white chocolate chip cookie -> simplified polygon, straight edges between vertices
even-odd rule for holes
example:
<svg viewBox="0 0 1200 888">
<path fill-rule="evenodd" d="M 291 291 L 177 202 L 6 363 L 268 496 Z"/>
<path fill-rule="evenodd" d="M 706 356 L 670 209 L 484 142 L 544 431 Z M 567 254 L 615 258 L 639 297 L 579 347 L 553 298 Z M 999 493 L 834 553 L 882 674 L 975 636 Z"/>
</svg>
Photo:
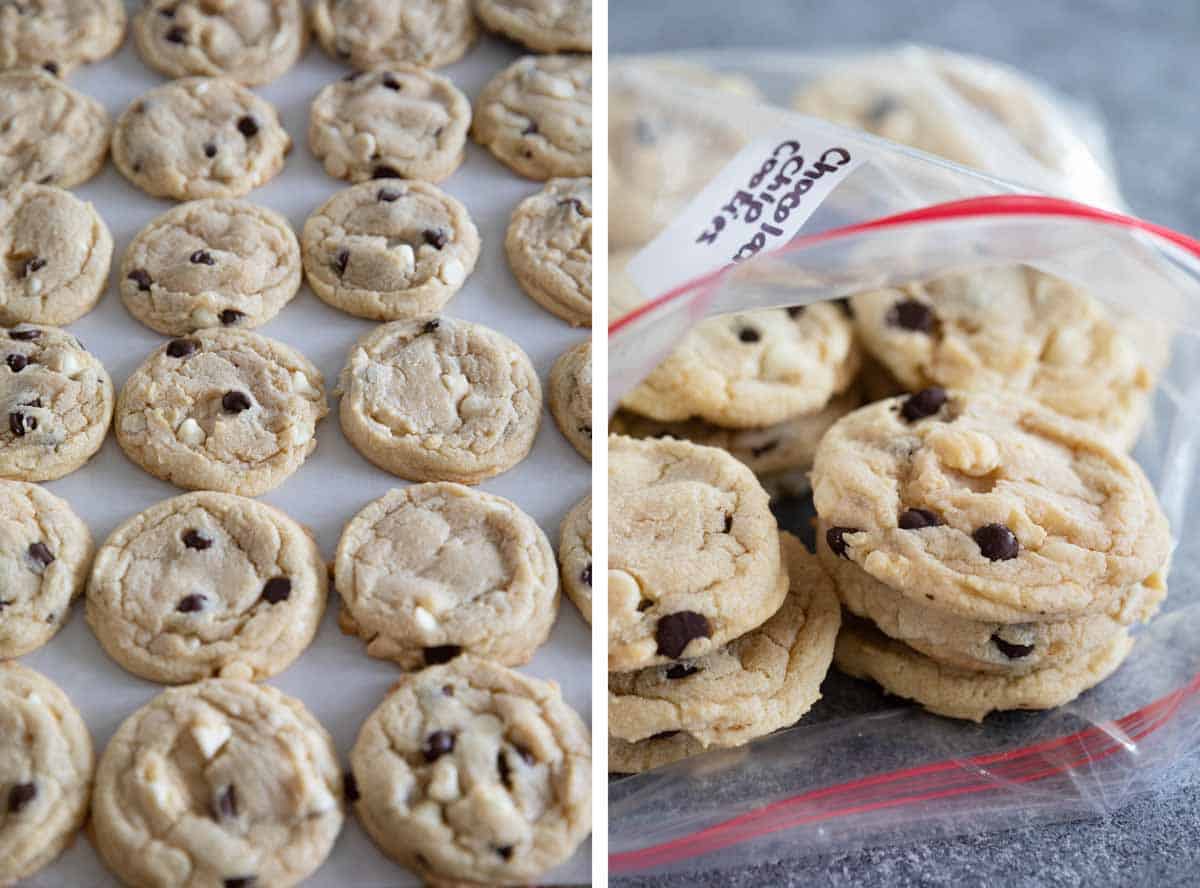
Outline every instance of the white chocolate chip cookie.
<svg viewBox="0 0 1200 888">
<path fill-rule="evenodd" d="M 317 39 L 327 54 L 362 71 L 399 63 L 429 68 L 447 65 L 461 58 L 476 40 L 478 31 L 469 0 L 406 0 L 402 3 L 391 0 L 317 0 L 311 11 L 312 25 Z"/>
<path fill-rule="evenodd" d="M 357 316 L 384 321 L 424 316 L 440 311 L 463 285 L 476 266 L 480 249 L 479 233 L 463 204 L 427 182 L 393 181 L 366 182 L 337 193 L 309 216 L 301 236 L 305 271 L 310 286 L 323 301 Z"/>
<path fill-rule="evenodd" d="M 123 667 L 144 679 L 176 685 L 212 677 L 263 680 L 285 669 L 310 644 L 324 612 L 328 574 L 314 539 L 305 529 L 276 508 L 244 497 L 206 491 L 186 494 L 157 504 L 121 524 L 98 550 L 87 591 L 87 620 L 106 651 Z"/>
<path fill-rule="evenodd" d="M 23 68 L 41 68 L 54 75 L 66 76 L 79 64 L 99 61 L 115 52 L 123 40 L 126 22 L 125 4 L 119 0 L 22 0 L 0 5 L 0 69 Z"/>
<path fill-rule="evenodd" d="M 575 504 L 567 514 L 560 527 L 559 562 L 563 589 L 576 606 L 586 621 L 590 624 L 592 615 L 592 500 L 590 494 Z"/>
<path fill-rule="evenodd" d="M 379 467 L 407 479 L 418 481 L 448 480 L 471 485 L 512 468 L 529 454 L 540 422 L 542 405 L 541 384 L 527 355 L 509 338 L 481 325 L 442 316 L 392 322 L 367 333 L 353 346 L 339 382 L 341 425 L 347 437 L 360 452 Z"/>
<path fill-rule="evenodd" d="M 592 376 L 591 341 L 587 340 L 564 353 L 555 361 L 550 373 L 547 399 L 552 416 L 563 435 L 584 458 L 591 461 L 592 436 Z"/>
<path fill-rule="evenodd" d="M 17 70 L 0 73 L 0 191 L 24 183 L 47 184 L 69 188 L 86 181 L 101 171 L 108 153 L 111 125 L 109 115 L 100 102 L 71 88 L 54 76 L 40 71 Z"/>
<path fill-rule="evenodd" d="M 490 30 L 519 42 L 536 52 L 550 53 L 569 51 L 591 52 L 592 46 L 592 0 L 478 0 L 475 11 L 483 24 Z"/>
<path fill-rule="evenodd" d="M 328 412 L 322 375 L 317 368 L 295 349 L 255 333 L 230 329 L 209 329 L 170 342 L 156 350 L 128 379 L 118 399 L 116 427 L 117 441 L 132 460 L 151 474 L 185 488 L 214 490 L 254 497 L 274 488 L 296 471 L 316 446 L 315 426 Z"/>
<path fill-rule="evenodd" d="M 573 179 L 554 179 L 540 192 L 525 199 L 515 210 L 507 232 L 505 246 L 510 267 L 525 293 L 544 308 L 575 326 L 591 327 L 592 299 L 592 214 L 590 177 Z"/>
</svg>

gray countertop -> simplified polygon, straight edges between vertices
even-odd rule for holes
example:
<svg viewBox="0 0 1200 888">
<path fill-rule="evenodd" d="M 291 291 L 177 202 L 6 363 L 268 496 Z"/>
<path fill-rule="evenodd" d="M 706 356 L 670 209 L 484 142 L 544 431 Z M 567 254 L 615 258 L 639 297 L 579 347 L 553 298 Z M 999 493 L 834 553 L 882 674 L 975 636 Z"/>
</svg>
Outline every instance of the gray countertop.
<svg viewBox="0 0 1200 888">
<path fill-rule="evenodd" d="M 816 3 L 803 0 L 760 0 L 740 3 L 697 0 L 610 0 L 610 44 L 614 53 L 734 46 L 805 50 L 918 42 L 984 55 L 1017 66 L 1096 110 L 1106 124 L 1124 194 L 1135 214 L 1193 235 L 1200 234 L 1200 164 L 1195 139 L 1200 113 L 1200 5 L 1193 2 L 1147 4 L 1138 0 L 959 0 L 846 0 Z M 1200 883 L 1200 765 L 1192 760 L 1180 764 L 1172 783 L 1107 817 L 980 836 L 867 850 L 697 876 L 613 880 L 624 886 L 907 886 L 1015 885 L 1052 886 L 1129 885 L 1194 885 Z"/>
</svg>

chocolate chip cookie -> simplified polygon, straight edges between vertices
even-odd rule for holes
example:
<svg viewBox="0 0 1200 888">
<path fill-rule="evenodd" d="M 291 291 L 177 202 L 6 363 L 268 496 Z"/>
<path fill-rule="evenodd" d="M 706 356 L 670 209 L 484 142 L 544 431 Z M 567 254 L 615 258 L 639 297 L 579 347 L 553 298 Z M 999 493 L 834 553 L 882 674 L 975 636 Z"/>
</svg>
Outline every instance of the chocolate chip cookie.
<svg viewBox="0 0 1200 888">
<path fill-rule="evenodd" d="M 150 66 L 170 77 L 205 76 L 225 76 L 247 85 L 265 84 L 279 77 L 295 64 L 307 45 L 307 25 L 304 8 L 298 0 L 149 0 L 134 17 L 132 31 L 141 57 Z"/>
<path fill-rule="evenodd" d="M 364 71 L 399 63 L 431 68 L 447 65 L 461 58 L 476 40 L 478 31 L 469 0 L 408 0 L 403 4 L 390 0 L 317 0 L 311 11 L 312 27 L 322 47 L 331 57 Z"/>
<path fill-rule="evenodd" d="M 94 768 L 92 740 L 82 717 L 63 691 L 49 679 L 12 661 L 0 663 L 0 802 L 5 813 L 0 822 L 0 884 L 13 885 L 49 864 L 70 844 L 86 818 Z"/>
<path fill-rule="evenodd" d="M 163 692 L 122 722 L 99 761 L 91 814 L 92 841 L 106 864 L 124 883 L 138 885 L 293 886 L 312 874 L 329 855 L 344 821 L 343 781 L 332 739 L 301 702 L 271 687 L 227 679 L 212 679 Z"/>
<path fill-rule="evenodd" d="M 0 478 L 42 482 L 62 477 L 84 465 L 101 447 L 112 419 L 114 392 L 110 377 L 98 360 L 73 336 L 57 328 L 25 325 L 0 330 L 0 470 Z"/>
<path fill-rule="evenodd" d="M 256 496 L 276 487 L 296 471 L 316 446 L 315 426 L 328 412 L 321 372 L 293 348 L 252 332 L 232 329 L 208 329 L 169 342 L 154 351 L 127 381 L 117 402 L 116 439 L 129 458 L 151 474 L 182 487 Z"/>
<path fill-rule="evenodd" d="M 558 613 L 558 577 L 553 551 L 540 527 L 511 501 L 452 483 L 439 482 L 394 489 L 359 512 L 346 527 L 339 543 L 334 567 L 335 584 L 344 605 L 338 619 L 344 631 L 364 638 L 370 655 L 395 661 L 408 670 L 445 662 L 465 652 L 512 666 L 523 665 L 546 639 Z"/>
<path fill-rule="evenodd" d="M 0 69 L 39 68 L 53 75 L 66 76 L 79 64 L 98 61 L 114 53 L 119 47 L 124 36 L 126 16 L 124 3 L 119 0 L 23 0 L 0 5 Z"/>
<path fill-rule="evenodd" d="M 327 587 L 326 568 L 312 535 L 280 510 L 244 497 L 205 491 L 179 496 L 151 507 L 117 527 L 97 553 L 88 586 L 87 619 L 103 648 L 123 667 L 142 678 L 168 684 L 188 683 L 211 677 L 263 680 L 285 669 L 311 642 L 324 611 Z"/>
<path fill-rule="evenodd" d="M 706 655 L 765 622 L 782 606 L 788 587 L 786 572 L 781 571 L 779 533 L 765 493 L 749 469 L 723 451 L 668 439 L 642 441 L 616 436 L 609 439 L 609 671 L 628 671 Z"/>
<path fill-rule="evenodd" d="M 835 424 L 820 443 L 812 473 L 815 507 L 827 530 L 818 544 L 855 563 L 882 584 L 919 603 L 973 620 L 1013 623 L 1060 620 L 1111 611 L 1130 589 L 1164 569 L 1171 543 L 1166 520 L 1144 472 L 1126 455 L 1108 445 L 1094 428 L 1017 396 L 930 388 L 863 407 Z"/>
<path fill-rule="evenodd" d="M 563 589 L 590 625 L 592 616 L 592 500 L 589 494 L 573 506 L 562 522 L 559 533 L 560 539 L 558 551 L 562 584 Z"/>
<path fill-rule="evenodd" d="M 859 356 L 850 321 L 835 304 L 822 303 L 801 307 L 769 309 L 708 319 L 697 325 L 666 359 L 621 402 L 625 408 L 654 419 L 675 422 L 697 417 L 727 428 L 753 428 L 784 422 L 798 414 L 818 411 L 850 385 L 859 366 Z"/>
<path fill-rule="evenodd" d="M 554 179 L 540 192 L 525 199 L 515 210 L 507 232 L 505 246 L 510 267 L 525 293 L 544 308 L 575 326 L 591 326 L 592 298 L 591 288 L 592 268 L 591 177 L 573 179 Z"/>
<path fill-rule="evenodd" d="M 463 162 L 471 111 L 468 99 L 448 78 L 410 66 L 394 66 L 391 70 L 352 74 L 324 88 L 312 103 L 308 136 L 311 150 L 331 176 L 354 182 L 394 178 L 420 179 L 438 183 L 456 170 Z"/>
<path fill-rule="evenodd" d="M 589 176 L 591 172 L 591 57 L 567 55 L 524 56 L 489 81 L 477 100 L 471 134 L 475 141 L 485 146 L 500 160 L 520 175 L 537 180 L 565 177 Z"/>
<path fill-rule="evenodd" d="M 135 185 L 152 196 L 181 200 L 240 197 L 274 177 L 281 170 L 292 143 L 272 105 L 229 78 L 189 77 L 158 86 L 133 102 L 118 119 L 112 141 L 113 160 L 120 172 Z"/>
<path fill-rule="evenodd" d="M 551 53 L 569 51 L 591 52 L 592 46 L 592 0 L 477 0 L 476 13 L 486 28 L 523 44 L 535 52 Z"/>
<path fill-rule="evenodd" d="M 475 267 L 480 252 L 480 236 L 464 205 L 432 184 L 406 181 L 365 182 L 335 194 L 308 218 L 301 236 L 305 271 L 310 286 L 323 301 L 357 316 L 384 321 L 427 315 L 441 310 L 462 286 Z"/>
<path fill-rule="evenodd" d="M 612 673 L 609 678 L 609 731 L 612 736 L 632 743 L 671 731 L 685 731 L 705 746 L 736 746 L 796 722 L 820 697 L 820 688 L 831 662 L 841 617 L 840 605 L 832 583 L 815 555 L 809 553 L 797 538 L 783 533 L 781 543 L 790 591 L 781 608 L 763 625 L 708 654 L 634 672 Z"/>
<path fill-rule="evenodd" d="M 71 88 L 51 74 L 32 70 L 16 70 L 0 73 L 0 191 L 26 182 L 69 188 L 91 179 L 103 167 L 108 151 L 111 126 L 109 115 L 101 103 Z"/>
<path fill-rule="evenodd" d="M 13 481 L 0 481 L 0 655 L 0 659 L 15 658 L 35 650 L 48 642 L 68 619 L 72 601 L 83 592 L 94 549 L 91 535 L 86 524 L 76 516 L 69 504 L 37 485 Z"/>
<path fill-rule="evenodd" d="M 512 468 L 529 454 L 541 419 L 542 395 L 539 379 L 526 353 L 508 337 L 481 325 L 441 316 L 386 323 L 363 336 L 353 347 L 339 381 L 341 425 L 347 437 L 362 454 L 382 469 L 413 481 L 449 480 L 471 485 Z"/>
<path fill-rule="evenodd" d="M 547 397 L 550 410 L 556 424 L 569 443 L 586 459 L 591 460 L 592 436 L 592 377 L 591 344 L 590 339 L 570 349 L 557 359 L 551 369 Z"/>
<path fill-rule="evenodd" d="M 860 294 L 852 298 L 856 329 L 865 348 L 910 392 L 932 385 L 969 390 L 1010 391 L 1026 395 L 1061 413 L 1091 423 L 1105 432 L 1118 447 L 1130 448 L 1140 432 L 1156 377 L 1154 356 L 1140 353 L 1136 342 L 1095 298 L 1065 281 L 1024 266 L 1008 266 L 952 274 L 902 287 Z"/>
<path fill-rule="evenodd" d="M 0 197 L 0 256 L 5 257 L 0 267 L 0 323 L 10 325 L 24 322 L 59 325 L 71 323 L 91 310 L 100 298 L 106 285 L 113 247 L 111 233 L 92 205 L 81 201 L 70 192 L 54 186 L 26 184 L 10 189 Z"/>
<path fill-rule="evenodd" d="M 350 754 L 353 782 L 360 796 L 354 807 L 364 828 L 386 854 L 417 873 L 429 884 L 520 884 L 536 882 L 543 873 L 567 859 L 591 831 L 591 737 L 581 718 L 564 703 L 557 685 L 527 677 L 489 661 L 463 655 L 448 664 L 401 676 L 395 687 L 367 719 Z"/>
</svg>

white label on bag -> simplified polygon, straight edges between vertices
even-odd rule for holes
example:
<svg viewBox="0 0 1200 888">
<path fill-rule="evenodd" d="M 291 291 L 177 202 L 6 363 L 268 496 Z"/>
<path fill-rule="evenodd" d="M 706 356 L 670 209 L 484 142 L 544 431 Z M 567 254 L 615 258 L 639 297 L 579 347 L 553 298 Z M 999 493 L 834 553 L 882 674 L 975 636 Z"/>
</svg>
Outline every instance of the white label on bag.
<svg viewBox="0 0 1200 888">
<path fill-rule="evenodd" d="M 631 258 L 626 271 L 648 301 L 686 282 L 786 244 L 827 197 L 862 161 L 857 149 L 832 142 L 829 134 L 809 135 L 790 129 L 774 136 L 758 139 L 743 148 L 657 238 Z"/>
</svg>

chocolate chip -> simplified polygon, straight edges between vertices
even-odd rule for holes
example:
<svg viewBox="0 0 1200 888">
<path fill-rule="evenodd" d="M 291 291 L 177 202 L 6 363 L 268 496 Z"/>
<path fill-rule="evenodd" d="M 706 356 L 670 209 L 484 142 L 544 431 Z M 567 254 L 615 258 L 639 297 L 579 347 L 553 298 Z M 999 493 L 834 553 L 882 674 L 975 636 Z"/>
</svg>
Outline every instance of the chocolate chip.
<svg viewBox="0 0 1200 888">
<path fill-rule="evenodd" d="M 687 664 L 677 663 L 668 667 L 665 674 L 667 679 L 676 680 L 685 678 L 700 671 L 699 667 Z"/>
<path fill-rule="evenodd" d="M 377 200 L 381 202 L 393 202 L 397 200 L 402 196 L 402 192 L 384 188 L 377 193 Z"/>
<path fill-rule="evenodd" d="M 240 118 L 237 123 L 237 128 L 242 135 L 248 139 L 257 135 L 259 131 L 259 125 L 253 116 L 247 115 Z"/>
<path fill-rule="evenodd" d="M 846 317 L 853 319 L 855 315 L 850 299 L 847 297 L 842 297 L 831 301 L 839 307 Z"/>
<path fill-rule="evenodd" d="M 681 611 L 659 618 L 656 629 L 657 653 L 672 659 L 678 658 L 693 639 L 711 637 L 712 630 L 708 620 L 704 615 L 689 611 Z"/>
<path fill-rule="evenodd" d="M 14 340 L 19 341 L 30 341 L 35 340 L 40 337 L 41 331 L 37 329 L 27 329 L 25 330 L 14 330 L 9 332 L 9 337 Z"/>
<path fill-rule="evenodd" d="M 344 774 L 343 781 L 343 793 L 346 801 L 352 803 L 356 802 L 361 798 L 356 779 L 352 772 L 348 771 Z"/>
<path fill-rule="evenodd" d="M 35 418 L 16 411 L 9 413 L 9 424 L 10 430 L 15 437 L 22 437 L 29 431 L 34 431 L 37 427 L 37 422 Z"/>
<path fill-rule="evenodd" d="M 166 348 L 166 354 L 171 357 L 176 358 L 184 358 L 196 352 L 199 347 L 199 341 L 191 339 L 175 339 L 170 342 Z"/>
<path fill-rule="evenodd" d="M 23 401 L 21 406 L 29 406 L 37 408 L 41 408 L 43 405 L 40 397 L 36 397 L 31 400 L 27 401 Z"/>
<path fill-rule="evenodd" d="M 213 541 L 194 529 L 190 529 L 182 535 L 182 540 L 187 548 L 197 550 L 205 550 L 211 547 Z"/>
<path fill-rule="evenodd" d="M 753 343 L 759 341 L 761 338 L 759 331 L 751 327 L 743 327 L 738 332 L 738 337 L 741 342 L 746 343 Z"/>
<path fill-rule="evenodd" d="M 373 179 L 403 178 L 394 168 L 386 166 L 376 166 L 373 171 Z"/>
<path fill-rule="evenodd" d="M 46 185 L 51 183 L 54 179 L 54 174 L 47 174 L 38 180 L 38 184 Z"/>
<path fill-rule="evenodd" d="M 654 606 L 654 601 L 644 598 L 639 601 L 637 608 L 638 613 L 647 611 Z"/>
<path fill-rule="evenodd" d="M 37 788 L 34 782 L 15 784 L 9 792 L 8 803 L 8 813 L 18 813 L 37 797 Z"/>
<path fill-rule="evenodd" d="M 786 309 L 789 318 L 795 319 L 801 316 L 805 310 L 805 306 L 799 305 L 801 306 L 791 306 Z"/>
<path fill-rule="evenodd" d="M 931 308 L 926 304 L 916 300 L 908 299 L 894 304 L 886 315 L 886 322 L 891 326 L 915 332 L 930 333 L 934 329 L 935 316 Z"/>
<path fill-rule="evenodd" d="M 19 277 L 24 278 L 46 266 L 47 262 L 44 258 L 38 257 L 29 258 L 23 265 Z"/>
<path fill-rule="evenodd" d="M 337 253 L 332 264 L 332 268 L 339 277 L 343 276 L 347 268 L 350 255 L 348 250 L 343 249 Z"/>
<path fill-rule="evenodd" d="M 345 82 L 353 82 L 357 80 L 362 76 L 363 72 L 359 71 L 355 71 L 343 76 L 342 80 Z"/>
<path fill-rule="evenodd" d="M 150 290 L 152 285 L 152 279 L 147 271 L 143 269 L 135 269 L 128 274 L 127 278 L 135 282 L 138 286 L 138 290 L 142 292 L 146 292 Z"/>
<path fill-rule="evenodd" d="M 585 583 L 589 588 L 592 584 L 592 565 L 589 561 L 583 570 L 580 575 L 581 581 Z"/>
<path fill-rule="evenodd" d="M 426 647 L 423 652 L 424 662 L 428 665 L 436 665 L 445 663 L 450 661 L 461 654 L 461 647 L 454 645 L 442 645 L 438 646 Z"/>
<path fill-rule="evenodd" d="M 235 785 L 229 785 L 224 791 L 219 794 L 215 800 L 213 808 L 213 819 L 219 821 L 223 819 L 235 819 L 238 815 L 237 791 Z"/>
<path fill-rule="evenodd" d="M 27 356 L 17 353 L 7 355 L 6 363 L 13 373 L 20 373 L 29 363 Z"/>
<path fill-rule="evenodd" d="M 287 600 L 290 596 L 292 585 L 291 580 L 285 577 L 274 577 L 265 583 L 263 589 L 262 598 L 270 604 L 276 604 Z"/>
<path fill-rule="evenodd" d="M 978 545 L 982 554 L 990 560 L 994 561 L 1011 560 L 1018 556 L 1020 546 L 1017 537 L 1006 525 L 998 523 L 991 523 L 978 528 L 973 532 L 972 537 Z"/>
<path fill-rule="evenodd" d="M 556 206 L 563 207 L 568 207 L 574 210 L 577 214 L 582 215 L 584 214 L 584 207 L 581 201 L 576 198 L 566 198 L 558 201 Z"/>
<path fill-rule="evenodd" d="M 257 877 L 252 875 L 250 876 L 225 878 L 223 882 L 223 888 L 255 888 L 257 881 Z"/>
<path fill-rule="evenodd" d="M 56 76 L 59 74 L 60 68 L 56 62 L 48 61 L 42 64 L 42 68 L 49 73 Z"/>
<path fill-rule="evenodd" d="M 215 157 L 218 151 L 217 146 L 213 143 L 206 143 L 203 147 L 203 151 L 206 157 L 211 159 L 211 158 Z"/>
<path fill-rule="evenodd" d="M 442 694 L 445 696 L 454 696 L 455 692 L 453 685 L 446 684 L 442 688 Z"/>
<path fill-rule="evenodd" d="M 422 333 L 427 334 L 435 332 L 440 326 L 440 320 L 434 319 L 425 323 L 422 328 Z"/>
<path fill-rule="evenodd" d="M 901 106 L 897 99 L 889 95 L 884 95 L 875 101 L 867 111 L 867 118 L 870 124 L 877 126 L 882 124 L 883 120 L 888 116 L 900 108 Z"/>
<path fill-rule="evenodd" d="M 831 551 L 837 555 L 844 558 L 848 558 L 847 551 L 847 543 L 844 538 L 846 534 L 857 533 L 861 531 L 857 528 L 842 526 L 836 526 L 828 529 L 826 533 L 826 542 Z"/>
<path fill-rule="evenodd" d="M 234 309 L 225 309 L 219 313 L 219 318 L 222 325 L 229 326 L 239 323 L 245 317 L 245 313 Z"/>
<path fill-rule="evenodd" d="M 455 735 L 448 731 L 436 731 L 427 737 L 422 749 L 423 757 L 427 763 L 432 763 L 442 756 L 452 752 L 455 747 Z"/>
<path fill-rule="evenodd" d="M 907 421 L 912 422 L 935 415 L 947 401 L 947 394 L 943 388 L 935 386 L 923 389 L 908 397 L 901 406 L 901 414 Z"/>
<path fill-rule="evenodd" d="M 577 430 L 591 440 L 593 432 L 591 425 L 579 425 Z"/>
<path fill-rule="evenodd" d="M 681 732 L 677 730 L 669 730 L 654 734 L 647 738 L 650 740 L 664 740 L 672 738 Z"/>
<path fill-rule="evenodd" d="M 214 266 L 216 262 L 215 258 L 208 252 L 204 250 L 197 250 L 190 254 L 189 261 L 194 264 L 202 264 L 210 266 Z"/>
<path fill-rule="evenodd" d="M 510 860 L 513 854 L 514 848 L 513 846 L 502 846 L 495 849 L 499 856 L 506 861 Z"/>
<path fill-rule="evenodd" d="M 929 510 L 917 508 L 909 508 L 898 517 L 898 525 L 900 529 L 912 530 L 940 526 L 943 522 L 937 514 Z"/>
<path fill-rule="evenodd" d="M 181 26 L 176 25 L 169 28 L 165 34 L 165 39 L 169 42 L 182 45 L 186 43 L 186 29 Z"/>
<path fill-rule="evenodd" d="M 402 88 L 402 84 L 397 80 L 393 74 L 389 72 L 385 72 L 382 77 L 381 82 L 385 88 L 395 91 L 400 91 Z"/>
<path fill-rule="evenodd" d="M 159 14 L 164 17 L 169 18 L 174 18 L 176 10 L 172 7 L 164 7 L 159 10 Z"/>
<path fill-rule="evenodd" d="M 539 130 L 537 123 L 531 119 L 527 125 L 523 129 L 521 134 L 524 136 L 528 135 L 537 134 Z"/>
<path fill-rule="evenodd" d="M 2 612 L 5 607 L 10 605 L 14 602 L 11 600 L 4 600 L 0 599 L 0 612 Z"/>
<path fill-rule="evenodd" d="M 653 126 L 644 118 L 639 117 L 635 122 L 634 133 L 636 139 L 640 144 L 649 145 L 653 144 L 657 141 Z"/>
<path fill-rule="evenodd" d="M 753 457 L 759 457 L 777 448 L 779 443 L 778 441 L 771 441 L 759 446 L 751 448 L 750 452 Z"/>
<path fill-rule="evenodd" d="M 1008 642 L 1002 638 L 997 634 L 993 634 L 990 639 L 1005 656 L 1010 659 L 1019 659 L 1029 656 L 1035 649 L 1035 645 L 1025 645 Z"/>
<path fill-rule="evenodd" d="M 250 408 L 252 403 L 248 395 L 243 392 L 234 390 L 225 393 L 221 401 L 223 409 L 227 412 L 235 414 L 242 412 Z"/>
<path fill-rule="evenodd" d="M 425 242 L 436 249 L 441 250 L 448 242 L 448 236 L 445 231 L 438 229 L 428 229 L 422 232 Z"/>
<path fill-rule="evenodd" d="M 511 789 L 511 769 L 506 758 L 504 749 L 502 747 L 497 754 L 497 768 L 501 781 L 505 787 Z"/>
<path fill-rule="evenodd" d="M 203 611 L 206 600 L 204 596 L 199 594 L 190 594 L 179 601 L 177 605 L 176 610 L 181 613 L 191 613 Z"/>
<path fill-rule="evenodd" d="M 519 744 L 515 743 L 513 745 L 515 750 L 526 764 L 531 766 L 536 764 L 536 758 L 532 752 L 528 749 Z"/>
</svg>

